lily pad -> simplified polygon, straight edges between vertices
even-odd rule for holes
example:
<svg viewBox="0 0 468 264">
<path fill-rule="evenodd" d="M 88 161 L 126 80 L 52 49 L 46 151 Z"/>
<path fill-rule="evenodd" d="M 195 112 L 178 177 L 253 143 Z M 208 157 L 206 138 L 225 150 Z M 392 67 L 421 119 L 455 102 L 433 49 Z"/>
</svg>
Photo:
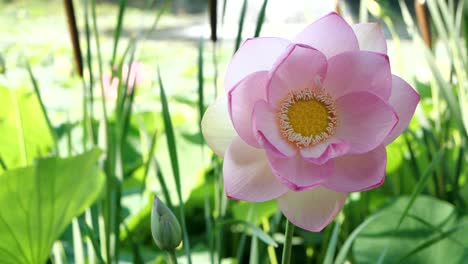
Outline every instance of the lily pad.
<svg viewBox="0 0 468 264">
<path fill-rule="evenodd" d="M 103 186 L 105 178 L 98 168 L 97 163 L 101 151 L 95 149 L 81 155 L 69 158 L 49 158 L 39 159 L 31 166 L 6 171 L 0 175 L 0 258 L 2 263 L 45 263 L 51 251 L 54 241 L 59 238 L 74 217 L 80 214 L 96 200 Z"/>
<path fill-rule="evenodd" d="M 355 241 L 353 251 L 357 263 L 376 263 L 383 251 L 387 251 L 383 263 L 423 263 L 428 264 L 435 263 L 464 263 L 468 254 L 468 227 L 466 218 L 459 218 L 453 205 L 432 197 L 420 196 L 415 202 L 399 229 L 395 230 L 397 223 L 409 200 L 408 196 L 399 198 L 389 206 L 381 211 L 382 215 L 366 226 Z M 456 232 L 450 233 L 457 227 Z M 443 236 L 444 233 L 449 235 Z"/>
<path fill-rule="evenodd" d="M 44 117 L 41 110 L 37 97 L 32 91 L 27 91 L 23 89 L 12 90 L 0 86 L 0 129 L 1 133 L 0 142 L 0 154 L 8 168 L 16 168 L 31 163 L 37 156 L 44 156 L 49 152 L 53 142 Z"/>
</svg>

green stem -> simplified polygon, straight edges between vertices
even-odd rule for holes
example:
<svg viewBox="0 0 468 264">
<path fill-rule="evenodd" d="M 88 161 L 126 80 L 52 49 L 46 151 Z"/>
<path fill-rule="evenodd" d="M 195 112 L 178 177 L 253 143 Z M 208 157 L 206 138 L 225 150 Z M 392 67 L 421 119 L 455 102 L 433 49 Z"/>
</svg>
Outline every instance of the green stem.
<svg viewBox="0 0 468 264">
<path fill-rule="evenodd" d="M 290 221 L 286 219 L 285 241 L 283 247 L 282 262 L 280 263 L 285 264 L 289 264 L 291 256 L 292 240 L 295 226 Z"/>
<path fill-rule="evenodd" d="M 172 251 L 168 251 L 166 252 L 167 254 L 167 260 L 168 264 L 176 264 L 178 263 L 177 260 L 175 253 L 175 252 L 173 249 Z"/>
</svg>

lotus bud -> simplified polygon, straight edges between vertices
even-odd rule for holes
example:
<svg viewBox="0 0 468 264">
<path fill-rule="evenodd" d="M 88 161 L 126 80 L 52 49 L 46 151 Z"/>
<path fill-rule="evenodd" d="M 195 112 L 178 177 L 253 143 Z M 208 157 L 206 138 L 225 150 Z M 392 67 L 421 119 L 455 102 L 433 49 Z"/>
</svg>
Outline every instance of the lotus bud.
<svg viewBox="0 0 468 264">
<path fill-rule="evenodd" d="M 166 251 L 174 251 L 181 242 L 182 238 L 182 234 L 180 225 L 176 217 L 171 211 L 162 201 L 155 197 L 152 209 L 151 218 L 151 230 L 153 238 L 159 248 Z"/>
<path fill-rule="evenodd" d="M 367 2 L 367 7 L 370 13 L 374 16 L 379 18 L 383 16 L 383 12 L 381 7 L 380 4 L 375 1 L 372 0 Z"/>
</svg>

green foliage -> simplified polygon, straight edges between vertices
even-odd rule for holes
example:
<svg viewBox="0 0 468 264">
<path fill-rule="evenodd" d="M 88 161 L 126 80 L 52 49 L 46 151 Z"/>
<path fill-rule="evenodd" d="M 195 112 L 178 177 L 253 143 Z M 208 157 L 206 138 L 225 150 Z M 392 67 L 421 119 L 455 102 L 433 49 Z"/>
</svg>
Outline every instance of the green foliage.
<svg viewBox="0 0 468 264">
<path fill-rule="evenodd" d="M 59 238 L 74 217 L 80 214 L 98 198 L 104 182 L 104 177 L 97 164 L 102 151 L 95 149 L 81 155 L 68 158 L 40 158 L 31 166 L 9 170 L 0 175 L 0 219 L 1 223 L 0 228 L 0 259 L 5 263 L 44 263 L 50 254 L 54 241 Z"/>
<path fill-rule="evenodd" d="M 463 263 L 468 260 L 468 222 L 466 217 L 459 217 L 453 205 L 443 201 L 427 196 L 419 196 L 410 210 L 407 217 L 403 220 L 400 228 L 396 230 L 398 221 L 396 221 L 410 201 L 408 197 L 398 198 L 389 205 L 379 212 L 380 216 L 366 226 L 360 233 L 358 238 L 356 239 L 353 251 L 357 263 L 374 263 L 380 256 L 383 251 L 386 251 L 386 256 L 383 263 Z M 414 252 L 410 257 L 406 255 L 426 242 L 457 226 L 461 227 L 455 232 L 423 248 L 419 248 L 418 252 Z"/>
<path fill-rule="evenodd" d="M 164 125 L 166 134 L 166 138 L 168 146 L 168 150 L 170 158 L 173 175 L 176 188 L 177 195 L 179 202 L 179 217 L 182 224 L 182 229 L 186 255 L 187 255 L 188 263 L 191 264 L 191 253 L 189 240 L 183 203 L 180 171 L 176 145 L 176 139 L 174 135 L 174 131 L 167 100 L 164 89 L 162 78 L 158 67 L 158 80 L 161 98 L 161 102 L 163 115 Z"/>
<path fill-rule="evenodd" d="M 48 128 L 46 120 L 42 114 L 40 104 L 34 92 L 21 88 L 16 90 L 10 89 L 0 86 L 0 130 L 2 134 L 0 138 L 0 154 L 4 162 L 8 168 L 16 168 L 29 164 L 37 157 L 48 155 L 53 146 L 53 141 Z"/>
<path fill-rule="evenodd" d="M 86 76 L 82 79 L 72 75 L 72 66 L 59 63 L 71 59 L 71 49 L 59 42 L 41 42 L 44 32 L 35 28 L 49 28 L 57 19 L 38 1 L 25 4 L 15 2 L 0 10 L 0 24 L 12 24 L 4 30 L 15 38 L 34 39 L 40 43 L 5 45 L 0 40 L 0 74 L 0 108 L 0 260 L 7 263 L 44 263 L 51 252 L 53 260 L 74 261 L 81 258 L 85 263 L 144 262 L 164 263 L 164 254 L 155 248 L 150 229 L 152 197 L 156 194 L 178 217 L 183 229 L 184 241 L 176 253 L 185 258 L 183 251 L 196 263 L 218 263 L 230 260 L 240 263 L 278 263 L 284 241 L 285 221 L 275 201 L 256 203 L 229 200 L 224 193 L 221 159 L 214 156 L 206 146 L 200 131 L 200 120 L 206 107 L 222 90 L 221 74 L 231 58 L 233 44 L 236 51 L 248 33 L 259 36 L 268 13 L 268 0 L 259 1 L 256 10 L 249 0 L 242 0 L 232 16 L 238 17 L 237 31 L 233 41 L 210 42 L 196 36 L 193 41 L 166 41 L 170 31 L 184 26 L 181 16 L 166 18 L 166 10 L 175 5 L 174 1 L 145 1 L 146 9 L 134 9 L 132 1 L 118 0 L 113 3 L 91 0 L 84 0 L 76 12 L 86 49 Z M 416 116 L 403 136 L 387 147 L 387 175 L 385 185 L 370 191 L 351 194 L 340 216 L 320 233 L 312 233 L 297 228 L 286 237 L 294 243 L 290 253 L 294 263 L 463 263 L 468 261 L 467 221 L 468 205 L 467 97 L 468 3 L 463 1 L 426 0 L 433 31 L 434 50 L 427 48 L 421 39 L 412 13 L 403 0 L 398 4 L 378 0 L 360 2 L 362 19 L 372 21 L 376 15 L 388 26 L 392 39 L 389 49 L 393 68 L 399 71 L 401 52 L 421 53 L 421 59 L 411 59 L 411 67 L 404 67 L 403 76 L 416 87 L 422 99 Z M 149 85 L 126 92 L 131 82 L 122 80 L 123 65 L 135 62 L 146 62 L 152 68 Z M 117 101 L 106 99 L 100 77 L 110 72 L 119 80 Z M 416 63 L 431 72 L 425 79 L 409 69 Z M 23 69 L 16 61 L 23 53 L 27 51 L 31 67 Z M 233 1 L 223 0 L 220 30 L 224 30 L 224 16 L 233 11 L 225 6 Z M 78 156 L 71 155 L 97 146 L 104 151 L 103 162 L 98 163 L 99 151 L 93 150 Z M 17 20 L 16 8 L 27 10 L 28 19 Z M 400 38 L 401 26 L 406 26 L 411 40 Z M 40 24 L 45 15 L 52 16 L 47 24 Z M 247 23 L 252 14 L 257 15 L 256 23 Z M 156 66 L 164 73 L 164 85 Z M 60 1 L 48 1 L 50 5 L 59 5 Z M 102 199 L 97 199 L 104 184 Z M 14 72 L 24 72 L 18 79 Z"/>
<path fill-rule="evenodd" d="M 273 246 L 277 247 L 277 244 L 269 235 L 253 224 L 247 221 L 237 220 L 229 220 L 227 221 L 221 222 L 220 225 L 238 225 L 242 226 L 246 229 L 250 230 L 254 236 L 255 236 L 267 244 Z"/>
<path fill-rule="evenodd" d="M 242 6 L 239 19 L 238 28 L 237 34 L 235 42 L 234 53 L 237 51 L 240 46 L 242 39 L 242 35 L 245 18 L 246 13 L 247 9 L 247 4 L 248 0 L 244 0 Z"/>
<path fill-rule="evenodd" d="M 260 224 L 263 219 L 267 219 L 271 217 L 275 213 L 277 209 L 277 205 L 276 201 L 273 200 L 265 202 L 257 203 L 242 202 L 234 204 L 232 209 L 234 214 L 235 218 L 240 220 L 249 221 L 256 224 Z M 246 212 L 251 212 L 251 216 Z"/>
</svg>

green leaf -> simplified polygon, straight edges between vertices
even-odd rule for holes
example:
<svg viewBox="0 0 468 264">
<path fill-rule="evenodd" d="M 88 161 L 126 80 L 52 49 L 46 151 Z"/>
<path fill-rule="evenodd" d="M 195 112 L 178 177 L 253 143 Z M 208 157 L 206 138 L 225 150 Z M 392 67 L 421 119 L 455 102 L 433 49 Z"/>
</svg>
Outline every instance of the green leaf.
<svg viewBox="0 0 468 264">
<path fill-rule="evenodd" d="M 382 251 L 386 250 L 386 256 L 383 263 L 394 263 L 404 258 L 404 263 L 423 263 L 427 264 L 436 263 L 462 263 L 465 253 L 468 248 L 468 228 L 465 226 L 458 228 L 456 233 L 450 231 L 455 227 L 458 226 L 459 220 L 457 220 L 454 206 L 446 202 L 431 197 L 423 196 L 419 196 L 414 202 L 408 214 L 397 231 L 395 231 L 395 226 L 398 218 L 406 208 L 410 200 L 408 197 L 399 198 L 393 203 L 377 214 L 383 216 L 377 218 L 364 227 L 355 242 L 353 250 L 356 263 L 376 263 Z"/>
<path fill-rule="evenodd" d="M 7 167 L 3 160 L 1 156 L 0 157 L 0 169 L 2 169 L 2 171 L 8 170 L 7 169 Z"/>
<path fill-rule="evenodd" d="M 179 203 L 179 214 L 183 233 L 184 237 L 184 247 L 188 262 L 190 264 L 192 263 L 191 258 L 191 253 L 186 222 L 183 203 L 181 182 L 180 179 L 180 171 L 177 152 L 176 143 L 170 112 L 167 99 L 164 88 L 162 78 L 158 67 L 158 80 L 159 84 L 163 117 L 167 143 L 168 143 L 168 150 L 171 162 L 172 169 Z"/>
<path fill-rule="evenodd" d="M 260 224 L 263 218 L 268 218 L 276 212 L 277 208 L 277 204 L 275 200 L 271 200 L 263 202 L 256 203 L 244 202 L 233 204 L 232 207 L 233 213 L 236 219 L 248 221 L 255 224 Z M 252 214 L 248 220 L 248 214 L 249 210 L 252 210 Z"/>
<path fill-rule="evenodd" d="M 335 223 L 333 230 L 327 249 L 324 262 L 322 263 L 327 264 L 332 264 L 333 257 L 335 253 L 338 240 L 338 236 L 340 229 L 340 224 L 339 220 L 336 220 Z"/>
<path fill-rule="evenodd" d="M 426 184 L 432 174 L 432 173 L 437 166 L 443 155 L 443 149 L 441 149 L 436 155 L 432 161 L 426 169 L 423 175 L 417 184 L 411 196 L 409 201 L 400 217 L 396 228 L 398 229 L 401 225 L 408 212 L 409 212 L 411 207 L 413 206 L 414 202 L 419 195 L 422 191 Z"/>
<path fill-rule="evenodd" d="M 39 88 L 39 86 L 34 75 L 29 63 L 26 64 L 27 70 L 29 74 L 31 81 L 33 85 L 34 91 L 38 100 L 40 108 L 41 108 L 42 114 L 45 120 L 49 130 L 50 134 L 53 138 L 56 154 L 59 155 L 58 139 L 51 122 L 46 108 L 43 102 Z"/>
<path fill-rule="evenodd" d="M 350 249 L 358 235 L 371 223 L 377 219 L 382 217 L 383 213 L 378 213 L 373 215 L 368 218 L 355 229 L 353 231 L 348 237 L 343 245 L 340 250 L 335 260 L 334 264 L 341 264 L 346 262 L 346 258 Z"/>
<path fill-rule="evenodd" d="M 441 241 L 445 241 L 443 240 L 461 229 L 468 227 L 468 223 L 464 223 L 459 225 L 458 225 L 445 232 L 443 232 L 433 238 L 430 239 L 419 245 L 414 249 L 412 250 L 398 261 L 398 263 L 404 263 L 404 261 L 412 256 L 425 249 Z M 463 248 L 468 249 L 463 244 L 462 246 Z"/>
<path fill-rule="evenodd" d="M 42 112 L 39 100 L 33 92 L 29 92 L 22 89 L 16 90 L 0 87 L 0 129 L 1 133 L 0 142 L 0 154 L 2 157 L 5 165 L 9 168 L 16 168 L 31 163 L 35 157 L 44 156 L 49 153 L 53 145 L 53 140 L 48 127 L 45 117 L 41 114 Z"/>
<path fill-rule="evenodd" d="M 264 242 L 268 245 L 272 246 L 277 247 L 277 244 L 271 236 L 270 236 L 261 229 L 255 225 L 249 222 L 241 220 L 228 220 L 221 222 L 220 225 L 241 225 L 250 230 L 254 236 L 255 236 Z"/>
<path fill-rule="evenodd" d="M 82 229 L 84 229 L 86 234 L 90 240 L 95 253 L 97 257 L 97 262 L 100 263 L 105 263 L 105 262 L 102 257 L 101 250 L 99 246 L 99 242 L 98 239 L 93 231 L 87 224 L 83 222 L 82 225 Z"/>
<path fill-rule="evenodd" d="M 265 17 L 266 9 L 268 2 L 268 0 L 264 0 L 259 13 L 258 16 L 255 30 L 254 37 L 259 37 L 264 21 Z"/>
<path fill-rule="evenodd" d="M 204 62 L 203 54 L 204 46 L 204 42 L 203 38 L 200 38 L 198 44 L 198 58 L 197 62 L 198 68 L 198 76 L 197 74 L 198 80 L 198 106 L 199 114 L 200 134 L 201 132 L 201 122 L 203 115 L 205 111 L 204 100 L 204 67 L 203 60 Z M 202 139 L 203 141 L 203 136 Z"/>
<path fill-rule="evenodd" d="M 247 1 L 249 0 L 244 0 L 243 3 L 241 10 L 241 11 L 238 24 L 238 29 L 235 44 L 234 53 L 237 51 L 240 46 L 242 39 L 242 35 L 245 18 L 246 13 L 247 9 Z"/>
<path fill-rule="evenodd" d="M 104 176 L 99 170 L 96 163 L 102 151 L 95 149 L 84 154 L 70 158 L 51 158 L 39 159 L 31 166 L 7 171 L 0 175 L 0 234 L 0 258 L 3 263 L 45 263 L 51 251 L 54 241 L 58 239 L 73 218 L 81 213 L 95 201 L 99 194 L 104 183 Z"/>
<path fill-rule="evenodd" d="M 223 0 L 222 13 L 221 19 L 221 23 L 224 25 L 224 20 L 226 12 L 227 2 L 227 0 Z"/>
<path fill-rule="evenodd" d="M 120 40 L 120 34 L 121 36 L 123 22 L 125 10 L 127 5 L 127 1 L 125 0 L 120 0 L 119 3 L 119 9 L 117 19 L 116 28 L 114 32 L 114 41 L 112 57 L 112 61 L 111 65 L 115 65 L 116 58 L 119 40 Z"/>
</svg>

